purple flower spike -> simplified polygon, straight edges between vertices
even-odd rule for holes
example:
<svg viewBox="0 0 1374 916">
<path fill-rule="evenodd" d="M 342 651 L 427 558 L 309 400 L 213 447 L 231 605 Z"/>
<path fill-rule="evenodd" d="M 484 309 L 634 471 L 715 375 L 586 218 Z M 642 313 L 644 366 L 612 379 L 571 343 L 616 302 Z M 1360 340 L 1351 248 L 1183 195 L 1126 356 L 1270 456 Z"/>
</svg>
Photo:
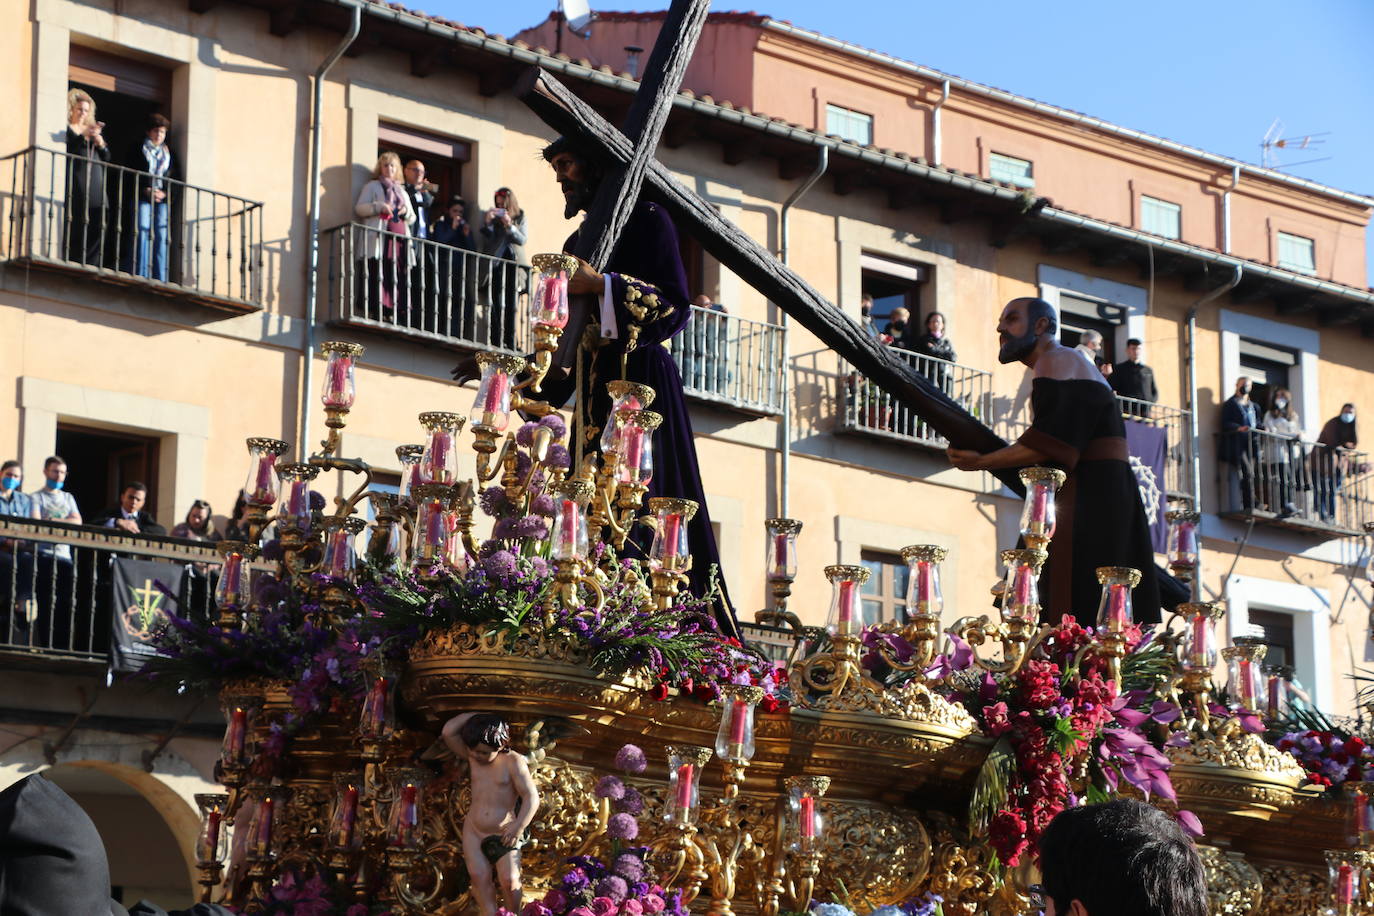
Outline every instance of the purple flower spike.
<svg viewBox="0 0 1374 916">
<path fill-rule="evenodd" d="M 599 798 L 606 798 L 614 800 L 622 799 L 625 795 L 626 788 L 621 780 L 617 776 L 609 775 L 601 778 L 595 787 L 594 794 Z"/>
<path fill-rule="evenodd" d="M 607 835 L 613 839 L 632 840 L 638 836 L 639 828 L 637 820 L 631 815 L 627 813 L 617 813 L 610 818 L 607 827 Z"/>
<path fill-rule="evenodd" d="M 626 744 L 618 752 L 615 759 L 615 765 L 620 769 L 631 774 L 639 774 L 644 772 L 647 766 L 647 762 L 644 752 L 638 747 L 632 744 Z"/>
</svg>

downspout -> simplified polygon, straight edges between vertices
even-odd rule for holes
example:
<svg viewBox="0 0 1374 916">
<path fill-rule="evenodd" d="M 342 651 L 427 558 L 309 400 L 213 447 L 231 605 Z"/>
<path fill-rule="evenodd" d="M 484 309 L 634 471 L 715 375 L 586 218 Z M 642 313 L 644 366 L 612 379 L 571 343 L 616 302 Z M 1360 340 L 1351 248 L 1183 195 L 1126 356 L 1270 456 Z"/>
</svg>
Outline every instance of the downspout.
<svg viewBox="0 0 1374 916">
<path fill-rule="evenodd" d="M 1241 171 L 1239 165 L 1233 167 L 1231 184 L 1223 194 L 1222 204 L 1223 208 L 1222 247 L 1223 253 L 1230 254 L 1232 250 L 1232 219 L 1231 196 L 1232 192 L 1239 184 Z"/>
<path fill-rule="evenodd" d="M 1242 279 L 1243 267 L 1237 264 L 1232 267 L 1233 274 L 1228 281 L 1209 291 L 1189 306 L 1186 315 L 1186 345 L 1185 358 L 1189 399 L 1189 434 L 1192 445 L 1191 454 L 1191 494 L 1192 510 L 1201 512 L 1201 492 L 1200 429 L 1195 348 L 1196 344 L 1196 318 L 1200 307 L 1214 300 L 1237 286 Z M 1191 600 L 1200 601 L 1202 572 L 1201 563 L 1202 553 L 1198 550 L 1198 567 L 1195 571 L 1190 586 Z"/>
<path fill-rule="evenodd" d="M 788 336 L 789 316 L 784 312 L 781 319 L 782 331 L 782 367 L 781 380 L 782 400 L 780 494 L 779 517 L 789 518 L 789 480 L 792 427 L 791 423 L 790 356 Z M 780 225 L 781 260 L 784 266 L 789 266 L 789 222 L 790 210 L 799 199 L 811 189 L 827 170 L 829 146 L 821 146 L 818 150 L 818 159 L 816 167 L 803 183 L 787 199 L 781 208 Z"/>
<path fill-rule="evenodd" d="M 308 247 L 305 308 L 300 423 L 297 447 L 300 461 L 307 458 L 311 413 L 313 402 L 313 357 L 317 300 L 319 249 L 319 200 L 321 176 L 321 129 L 323 81 L 326 74 L 360 34 L 362 5 L 355 2 L 352 6 L 352 19 L 348 32 L 340 43 L 315 72 L 312 93 L 312 108 L 308 218 Z"/>
<path fill-rule="evenodd" d="M 942 108 L 950 97 L 951 85 L 949 79 L 943 79 L 941 86 L 941 98 L 934 106 L 932 110 L 932 163 L 937 167 L 942 166 Z"/>
</svg>

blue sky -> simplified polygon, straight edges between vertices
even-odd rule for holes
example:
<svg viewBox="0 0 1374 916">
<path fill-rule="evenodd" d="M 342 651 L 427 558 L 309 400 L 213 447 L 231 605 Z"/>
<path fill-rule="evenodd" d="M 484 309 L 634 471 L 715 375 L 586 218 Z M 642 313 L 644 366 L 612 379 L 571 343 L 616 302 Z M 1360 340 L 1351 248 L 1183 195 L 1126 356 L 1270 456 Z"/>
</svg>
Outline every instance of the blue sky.
<svg viewBox="0 0 1374 916">
<path fill-rule="evenodd" d="M 1374 35 L 1374 3 L 1369 0 L 1161 0 L 1131 4 L 1054 0 L 1050 2 L 917 3 L 894 0 L 768 0 L 755 11 L 960 76 L 1249 162 L 1260 163 L 1260 141 L 1276 117 L 1285 124 L 1288 137 L 1327 132 L 1316 150 L 1282 152 L 1279 163 L 1288 173 L 1374 197 L 1374 57 L 1367 46 Z M 424 10 L 509 36 L 544 19 L 557 0 L 506 0 L 493 6 L 462 0 L 413 0 Z M 620 4 L 616 8 L 663 9 L 664 2 Z M 1374 277 L 1374 236 L 1367 247 Z M 1303 160 L 1329 157 L 1327 161 L 1299 165 Z"/>
</svg>

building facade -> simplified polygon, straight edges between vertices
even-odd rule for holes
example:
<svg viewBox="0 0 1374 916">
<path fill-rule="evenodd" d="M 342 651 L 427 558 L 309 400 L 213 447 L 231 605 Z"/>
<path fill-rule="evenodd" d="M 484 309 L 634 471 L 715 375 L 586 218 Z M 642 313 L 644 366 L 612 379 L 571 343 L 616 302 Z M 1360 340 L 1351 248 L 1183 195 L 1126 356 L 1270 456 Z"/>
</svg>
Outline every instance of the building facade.
<svg viewBox="0 0 1374 916">
<path fill-rule="evenodd" d="M 472 395 L 448 380 L 457 358 L 477 348 L 524 346 L 522 268 L 434 240 L 400 243 L 359 203 L 381 151 L 423 161 L 438 196 L 431 219 L 460 194 L 474 222 L 509 187 L 525 210 L 526 253 L 558 250 L 572 228 L 540 150 L 552 135 L 511 91 L 526 68 L 542 65 L 617 124 L 635 89 L 624 47 L 651 48 L 658 24 L 649 16 L 599 21 L 589 42 L 565 33 L 560 54 L 548 23 L 515 41 L 389 6 L 364 4 L 356 37 L 318 79 L 347 36 L 354 10 L 349 0 L 36 1 L 1 13 L 0 56 L 14 104 L 0 131 L 0 334 L 15 398 L 0 407 L 0 435 L 36 489 L 47 455 L 63 454 L 83 513 L 94 517 L 133 478 L 148 483 L 149 509 L 169 529 L 205 498 L 222 529 L 243 482 L 245 437 L 323 438 L 316 343 L 345 338 L 367 346 L 343 449 L 399 480 L 395 445 L 416 441 L 421 410 L 467 411 Z M 1374 519 L 1365 453 L 1327 455 L 1315 441 L 1343 404 L 1374 405 L 1374 296 L 1367 287 L 1363 237 L 1374 201 L 1196 151 L 835 42 L 770 19 L 714 15 L 665 132 L 661 162 L 766 249 L 786 252 L 793 269 L 857 321 L 865 293 L 880 318 L 901 304 L 919 325 L 932 310 L 945 314 L 957 358 L 947 362 L 904 356 L 999 434 L 1011 439 L 1025 425 L 1030 381 L 1019 365 L 998 365 L 993 327 L 1008 298 L 1040 295 L 1059 308 L 1068 338 L 1097 329 L 1116 358 L 1137 337 L 1159 388 L 1157 402 L 1122 409 L 1165 439 L 1156 499 L 1204 512 L 1201 596 L 1226 602 L 1230 637 L 1260 629 L 1323 710 L 1353 711 L 1352 669 L 1371 660 L 1364 524 Z M 876 620 L 900 614 L 904 573 L 896 551 L 918 542 L 944 545 L 948 619 L 986 612 L 1000 549 L 1014 544 L 1020 504 L 989 476 L 950 469 L 939 436 L 688 239 L 683 242 L 692 288 L 727 310 L 701 311 L 674 345 L 692 401 L 698 451 L 731 593 L 744 620 L 765 605 L 763 520 L 783 513 L 804 522 L 792 609 L 818 623 L 829 600 L 823 565 L 862 562 L 874 570 L 865 610 Z M 140 877 L 133 862 L 115 865 L 115 882 L 175 901 L 189 894 L 193 793 L 212 788 L 215 704 L 105 687 L 98 643 L 41 648 L 12 637 L 3 647 L 6 727 L 24 738 L 0 757 L 0 785 L 50 765 L 91 808 L 144 805 L 140 818 L 164 825 L 173 869 Z M 1259 442 L 1254 473 L 1243 478 L 1218 458 L 1221 406 L 1241 374 L 1292 393 L 1304 443 Z M 113 154 L 97 201 L 87 161 L 70 157 L 64 128 L 71 89 L 91 95 Z M 172 121 L 164 212 L 120 163 L 134 162 L 150 112 Z M 817 169 L 825 152 L 824 176 L 785 213 L 782 205 Z M 312 189 L 312 138 L 318 136 L 319 184 Z"/>
</svg>

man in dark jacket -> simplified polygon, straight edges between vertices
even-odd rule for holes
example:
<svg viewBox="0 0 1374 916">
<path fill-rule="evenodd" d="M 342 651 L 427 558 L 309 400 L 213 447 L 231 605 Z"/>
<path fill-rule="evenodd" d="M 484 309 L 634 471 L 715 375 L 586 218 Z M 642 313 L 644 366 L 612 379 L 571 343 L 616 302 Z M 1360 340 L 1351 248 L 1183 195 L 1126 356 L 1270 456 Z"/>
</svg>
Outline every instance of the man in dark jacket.
<svg viewBox="0 0 1374 916">
<path fill-rule="evenodd" d="M 1237 379 L 1234 394 L 1222 406 L 1222 433 L 1219 445 L 1219 458 L 1230 465 L 1231 471 L 1228 476 L 1228 508 L 1234 510 L 1236 503 L 1229 482 L 1238 476 L 1239 480 L 1241 503 L 1244 511 L 1250 511 L 1254 505 L 1254 473 L 1255 443 L 1253 431 L 1258 425 L 1258 412 L 1250 398 L 1251 380 L 1243 376 Z"/>
<path fill-rule="evenodd" d="M 142 509 L 146 500 L 147 488 L 143 483 L 134 482 L 125 486 L 122 493 L 119 506 L 108 509 L 92 520 L 91 524 L 120 530 L 133 534 L 166 535 L 166 529 L 150 514 Z"/>
<path fill-rule="evenodd" d="M 1115 363 L 1108 382 L 1119 396 L 1153 404 L 1158 401 L 1158 392 L 1151 368 L 1140 361 L 1142 343 L 1139 339 L 1131 338 L 1126 345 L 1127 360 Z M 1148 409 L 1141 405 L 1130 405 L 1128 413 L 1144 416 L 1148 416 Z"/>
</svg>

